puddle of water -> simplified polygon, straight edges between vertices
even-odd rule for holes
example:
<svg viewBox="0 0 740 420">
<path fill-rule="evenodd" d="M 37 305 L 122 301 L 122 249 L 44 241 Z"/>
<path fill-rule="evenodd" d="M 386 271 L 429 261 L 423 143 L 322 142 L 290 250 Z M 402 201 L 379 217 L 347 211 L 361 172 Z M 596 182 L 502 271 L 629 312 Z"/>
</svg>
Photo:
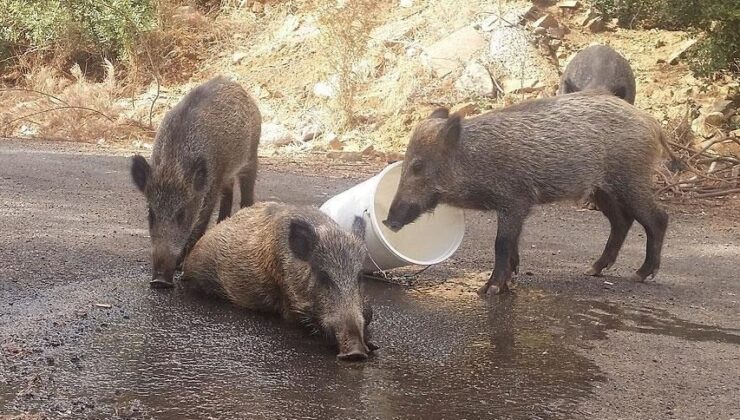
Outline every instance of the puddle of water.
<svg viewBox="0 0 740 420">
<path fill-rule="evenodd" d="M 135 405 L 143 414 L 157 418 L 257 417 L 322 418 L 441 418 L 478 418 L 485 417 L 548 418 L 573 416 L 579 401 L 587 397 L 594 384 L 603 379 L 598 367 L 573 349 L 587 339 L 604 339 L 609 329 L 668 335 L 689 340 L 710 340 L 738 344 L 740 337 L 737 330 L 724 330 L 678 320 L 667 313 L 646 308 L 624 308 L 605 303 L 579 302 L 548 296 L 536 291 L 521 291 L 514 296 L 496 297 L 487 302 L 475 298 L 451 301 L 407 292 L 401 288 L 370 282 L 365 287 L 375 307 L 374 340 L 382 349 L 365 364 L 347 364 L 336 361 L 333 350 L 320 340 L 273 317 L 251 314 L 226 305 L 176 293 L 145 293 L 130 319 L 106 326 L 80 353 L 78 363 L 59 362 L 50 385 L 54 399 L 65 401 L 84 399 L 93 404 L 84 411 L 92 416 L 109 416 Z M 7 393 L 4 398 L 9 407 L 27 408 L 29 404 Z"/>
</svg>

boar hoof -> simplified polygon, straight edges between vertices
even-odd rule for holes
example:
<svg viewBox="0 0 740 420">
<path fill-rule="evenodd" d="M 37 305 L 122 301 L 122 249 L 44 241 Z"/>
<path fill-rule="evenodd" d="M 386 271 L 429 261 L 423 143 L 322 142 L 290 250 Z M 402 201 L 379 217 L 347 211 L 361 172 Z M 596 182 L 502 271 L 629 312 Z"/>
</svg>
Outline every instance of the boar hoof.
<svg viewBox="0 0 740 420">
<path fill-rule="evenodd" d="M 153 289 L 166 289 L 173 288 L 174 286 L 175 285 L 171 282 L 161 279 L 155 279 L 150 281 L 150 287 Z"/>
<path fill-rule="evenodd" d="M 478 294 L 482 297 L 489 295 L 497 295 L 506 293 L 510 290 L 506 282 L 502 285 L 492 284 L 487 284 L 483 286 L 478 290 Z"/>
<path fill-rule="evenodd" d="M 379 348 L 380 347 L 373 343 L 368 341 L 368 342 L 365 343 L 371 353 L 379 349 Z"/>
<path fill-rule="evenodd" d="M 638 271 L 630 277 L 630 280 L 636 282 L 645 282 L 645 281 L 649 276 L 651 279 L 655 277 L 656 273 L 657 272 L 654 272 L 646 274 L 642 274 Z"/>
<path fill-rule="evenodd" d="M 353 352 L 343 353 L 339 354 L 337 357 L 339 360 L 351 362 L 357 362 L 366 360 L 369 356 L 367 354 L 359 351 L 351 351 Z"/>
<path fill-rule="evenodd" d="M 592 267 L 585 273 L 588 276 L 600 277 L 602 275 L 601 272 L 603 270 Z"/>
</svg>

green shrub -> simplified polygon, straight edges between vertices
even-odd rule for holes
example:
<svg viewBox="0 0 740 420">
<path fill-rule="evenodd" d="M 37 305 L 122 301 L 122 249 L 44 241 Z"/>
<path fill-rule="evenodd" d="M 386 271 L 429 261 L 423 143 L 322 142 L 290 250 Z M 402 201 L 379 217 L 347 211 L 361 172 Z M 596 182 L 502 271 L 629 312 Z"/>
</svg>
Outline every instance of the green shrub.
<svg viewBox="0 0 740 420">
<path fill-rule="evenodd" d="M 720 71 L 740 72 L 740 2 L 736 0 L 592 0 L 593 4 L 609 18 L 617 18 L 620 26 L 629 28 L 636 27 L 689 31 L 695 36 L 703 33 L 702 39 L 688 55 L 693 72 L 701 76 L 708 76 Z"/>
<path fill-rule="evenodd" d="M 7 63 L 9 57 L 29 50 L 66 55 L 60 58 L 72 59 L 80 55 L 95 55 L 113 60 L 128 58 L 138 33 L 151 29 L 156 24 L 154 0 L 0 0 L 0 8 L 3 12 L 0 18 L 0 59 Z"/>
</svg>

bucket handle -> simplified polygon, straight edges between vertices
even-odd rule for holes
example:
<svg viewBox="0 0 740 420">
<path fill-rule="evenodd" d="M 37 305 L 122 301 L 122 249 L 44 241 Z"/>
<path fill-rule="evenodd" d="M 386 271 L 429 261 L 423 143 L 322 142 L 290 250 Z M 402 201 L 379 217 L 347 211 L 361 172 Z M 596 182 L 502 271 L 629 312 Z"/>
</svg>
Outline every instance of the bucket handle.
<svg viewBox="0 0 740 420">
<path fill-rule="evenodd" d="M 373 276 L 371 277 L 388 282 L 394 279 L 394 277 L 395 276 L 390 276 L 386 270 L 381 269 L 369 253 L 367 255 L 382 277 Z M 427 265 L 422 268 L 416 272 L 412 274 L 398 277 L 395 278 L 406 278 L 406 279 L 419 277 L 418 276 L 422 273 L 434 265 Z M 366 208 L 363 213 L 363 218 L 367 216 L 369 220 L 369 212 Z"/>
</svg>

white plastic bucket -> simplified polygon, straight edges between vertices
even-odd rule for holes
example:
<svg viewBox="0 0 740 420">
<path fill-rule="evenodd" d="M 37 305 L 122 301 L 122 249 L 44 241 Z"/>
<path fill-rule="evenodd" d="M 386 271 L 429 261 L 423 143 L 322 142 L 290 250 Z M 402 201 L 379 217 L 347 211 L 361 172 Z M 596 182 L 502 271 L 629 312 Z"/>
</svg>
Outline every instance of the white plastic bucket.
<svg viewBox="0 0 740 420">
<path fill-rule="evenodd" d="M 452 256 L 461 244 L 465 232 L 464 213 L 462 209 L 440 204 L 430 213 L 423 214 L 414 222 L 404 227 L 398 232 L 393 232 L 382 223 L 387 217 L 390 206 L 399 184 L 402 162 L 396 162 L 386 167 L 383 171 L 369 179 L 337 195 L 325 202 L 320 209 L 347 231 L 351 231 L 356 216 L 363 218 L 366 223 L 365 240 L 369 255 L 365 265 L 365 271 L 385 270 L 410 265 L 428 266 L 439 263 Z"/>
</svg>

